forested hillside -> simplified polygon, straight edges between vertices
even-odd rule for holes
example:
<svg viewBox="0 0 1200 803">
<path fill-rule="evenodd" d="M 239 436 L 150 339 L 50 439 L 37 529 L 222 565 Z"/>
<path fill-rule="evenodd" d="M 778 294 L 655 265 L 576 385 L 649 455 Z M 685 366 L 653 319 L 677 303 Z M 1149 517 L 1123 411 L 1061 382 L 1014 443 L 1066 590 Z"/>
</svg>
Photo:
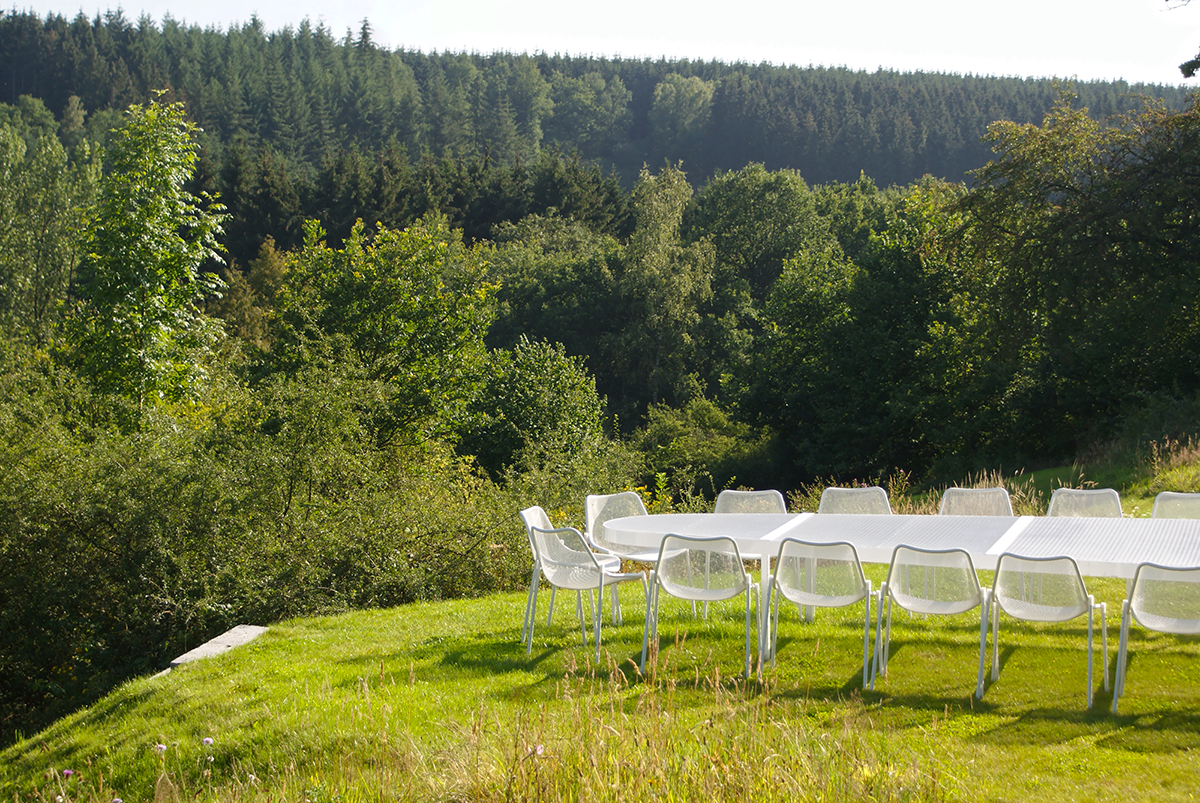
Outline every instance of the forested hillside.
<svg viewBox="0 0 1200 803">
<path fill-rule="evenodd" d="M 720 64 L 393 52 L 373 46 L 367 26 L 344 41 L 319 28 L 206 30 L 107 16 L 69 21 L 14 12 L 0 17 L 0 585 L 0 735 L 33 726 L 235 622 L 477 593 L 527 582 L 529 552 L 514 512 L 541 503 L 558 523 L 580 524 L 583 495 L 639 487 L 653 509 L 698 506 L 726 485 L 795 489 L 823 482 L 947 481 L 984 468 L 1027 468 L 1069 460 L 1112 443 L 1196 435 L 1200 394 L 1200 107 L 1174 89 L 1142 101 L 1107 83 L 1055 88 L 1050 82 Z"/>
<path fill-rule="evenodd" d="M 499 53 L 490 55 L 393 51 L 375 45 L 368 21 L 351 37 L 302 21 L 297 27 L 267 32 L 257 20 L 226 30 L 141 19 L 133 24 L 118 11 L 91 18 L 35 15 L 0 11 L 0 101 L 14 105 L 21 94 L 39 98 L 59 117 L 74 97 L 90 115 L 146 101 L 154 90 L 169 88 L 168 98 L 185 101 L 192 120 L 208 133 L 204 143 L 215 163 L 224 161 L 217 143 L 239 143 L 253 154 L 267 147 L 294 180 L 311 181 L 339 151 L 357 148 L 369 161 L 388 148 L 401 148 L 415 162 L 423 152 L 469 158 L 486 153 L 499 164 L 535 162 L 540 149 L 555 148 L 615 167 L 628 188 L 642 165 L 681 161 L 696 186 L 715 172 L 762 162 L 768 169 L 795 168 L 810 182 L 853 181 L 864 171 L 881 185 L 905 184 L 925 174 L 957 181 L 989 158 L 981 138 L 992 121 L 1037 122 L 1058 94 L 1052 81 L 1010 78 L 705 62 L 639 60 Z M 1177 88 L 1088 82 L 1076 87 L 1082 102 L 1099 118 L 1130 108 L 1129 93 L 1146 93 L 1181 107 L 1184 93 Z"/>
</svg>

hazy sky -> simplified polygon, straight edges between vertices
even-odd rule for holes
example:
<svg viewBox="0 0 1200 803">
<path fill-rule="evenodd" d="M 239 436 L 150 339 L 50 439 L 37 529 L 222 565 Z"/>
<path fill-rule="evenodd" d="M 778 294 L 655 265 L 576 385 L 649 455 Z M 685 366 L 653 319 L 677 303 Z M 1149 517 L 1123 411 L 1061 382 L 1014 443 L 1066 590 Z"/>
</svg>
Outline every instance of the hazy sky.
<svg viewBox="0 0 1200 803">
<path fill-rule="evenodd" d="M 454 2 L 419 0 L 320 2 L 313 0 L 126 0 L 120 3 L 105 1 L 40 0 L 15 6 L 44 14 L 53 10 L 72 18 L 80 9 L 89 16 L 119 5 L 132 21 L 144 12 L 159 23 L 168 12 L 178 21 L 223 27 L 245 21 L 256 12 L 269 32 L 307 19 L 324 22 L 339 37 L 368 18 L 380 46 L 424 50 L 543 52 L 585 55 L 685 58 L 814 65 L 1020 76 L 1049 76 L 1197 85 L 1199 80 L 1184 81 L 1177 66 L 1200 51 L 1200 0 L 1189 5 L 1161 0 L 877 0 L 726 0 L 458 0 Z"/>
</svg>

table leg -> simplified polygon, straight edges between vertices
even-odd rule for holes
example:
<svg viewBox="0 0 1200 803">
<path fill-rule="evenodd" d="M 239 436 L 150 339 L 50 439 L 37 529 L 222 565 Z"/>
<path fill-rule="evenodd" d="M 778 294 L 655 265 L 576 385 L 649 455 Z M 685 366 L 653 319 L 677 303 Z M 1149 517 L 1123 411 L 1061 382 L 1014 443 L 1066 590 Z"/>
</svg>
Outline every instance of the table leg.
<svg viewBox="0 0 1200 803">
<path fill-rule="evenodd" d="M 770 556 L 763 556 L 760 561 L 760 583 L 758 627 L 759 633 L 759 658 L 760 668 L 759 672 L 761 677 L 761 668 L 771 657 L 772 634 L 771 629 L 770 602 L 768 596 L 770 589 Z"/>
</svg>

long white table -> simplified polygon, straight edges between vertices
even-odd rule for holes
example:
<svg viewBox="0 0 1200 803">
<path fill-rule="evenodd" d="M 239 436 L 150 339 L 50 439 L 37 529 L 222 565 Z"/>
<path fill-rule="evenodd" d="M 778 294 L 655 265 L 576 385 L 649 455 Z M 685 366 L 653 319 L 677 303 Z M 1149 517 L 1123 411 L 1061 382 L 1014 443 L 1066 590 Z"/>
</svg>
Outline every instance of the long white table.
<svg viewBox="0 0 1200 803">
<path fill-rule="evenodd" d="M 743 558 L 762 560 L 759 629 L 760 656 L 765 653 L 766 643 L 770 560 L 777 556 L 781 540 L 790 537 L 813 542 L 847 541 L 855 546 L 862 562 L 889 563 L 895 547 L 901 544 L 929 549 L 963 549 L 970 555 L 977 569 L 995 570 L 1000 556 L 1006 552 L 1029 557 L 1069 556 L 1075 559 L 1083 576 L 1131 578 L 1142 561 L 1181 567 L 1200 566 L 1200 520 L 1125 518 L 1072 518 L 906 515 L 798 514 L 664 514 L 613 519 L 604 524 L 610 541 L 656 550 L 667 533 L 697 537 L 728 536 L 736 542 Z"/>
<path fill-rule="evenodd" d="M 816 542 L 843 541 L 853 543 L 865 563 L 889 563 L 895 547 L 901 544 L 930 549 L 958 548 L 967 551 L 978 569 L 995 570 L 999 556 L 1005 552 L 1032 557 L 1070 556 L 1077 561 L 1082 575 L 1132 579 L 1138 563 L 1151 562 L 1173 566 L 1200 566 L 1200 520 L 1131 518 L 1075 518 L 907 515 L 800 514 L 665 514 L 614 519 L 605 524 L 609 539 L 647 549 L 657 548 L 666 534 L 732 537 L 746 559 L 774 558 L 782 540 L 789 537 Z"/>
</svg>

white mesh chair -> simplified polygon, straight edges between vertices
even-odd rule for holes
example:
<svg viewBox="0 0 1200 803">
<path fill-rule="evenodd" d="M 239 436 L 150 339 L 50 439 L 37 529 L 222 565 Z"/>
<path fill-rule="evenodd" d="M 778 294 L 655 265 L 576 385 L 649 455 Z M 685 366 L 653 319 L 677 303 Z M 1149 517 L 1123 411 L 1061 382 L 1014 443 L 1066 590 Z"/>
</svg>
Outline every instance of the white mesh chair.
<svg viewBox="0 0 1200 803">
<path fill-rule="evenodd" d="M 1107 654 L 1106 603 L 1097 604 L 1087 591 L 1075 561 L 1069 557 L 1030 558 L 1004 553 L 999 558 L 990 598 L 992 614 L 992 681 L 998 680 L 1000 671 L 998 642 L 1000 615 L 1001 610 L 1013 618 L 1037 622 L 1066 622 L 1084 615 L 1088 616 L 1087 708 L 1092 706 L 1093 691 L 1094 613 L 1099 610 L 1102 641 L 1102 662 L 1105 691 L 1110 687 Z M 985 645 L 981 644 L 980 669 L 975 696 L 981 700 L 984 692 L 983 652 Z"/>
<path fill-rule="evenodd" d="M 684 600 L 711 602 L 732 599 L 742 594 L 746 595 L 746 637 L 744 675 L 749 678 L 752 634 L 752 612 L 751 597 L 757 595 L 757 588 L 746 571 L 736 543 L 729 537 L 693 538 L 669 534 L 663 538 L 655 568 L 650 573 L 648 606 L 640 668 L 643 674 L 651 640 L 657 641 L 659 599 L 662 592 Z M 692 566 L 707 565 L 711 571 L 702 583 L 698 583 Z"/>
<path fill-rule="evenodd" d="M 1113 694 L 1112 713 L 1116 714 L 1120 695 L 1124 694 L 1129 628 L 1134 619 L 1145 628 L 1159 632 L 1181 635 L 1200 635 L 1200 567 L 1179 568 L 1143 563 L 1137 567 L 1129 598 L 1122 602 L 1122 616 Z"/>
<path fill-rule="evenodd" d="M 954 488 L 947 488 L 943 494 L 938 513 L 940 515 L 989 516 L 1014 516 L 1009 495 L 1004 487 L 988 488 Z"/>
<path fill-rule="evenodd" d="M 541 567 L 533 537 L 532 528 L 536 527 L 546 530 L 554 529 L 544 510 L 539 506 L 532 506 L 519 513 L 525 526 L 529 545 L 533 556 L 532 574 L 521 638 L 523 642 L 528 638 L 536 608 L 537 593 L 541 574 Z M 602 567 L 610 571 L 619 571 L 621 567 L 620 558 L 603 555 L 598 557 L 598 561 Z M 551 623 L 557 587 L 552 585 L 547 624 Z M 615 620 L 620 617 L 619 601 L 614 589 L 613 600 L 613 615 Z M 577 612 L 581 613 L 581 596 L 577 594 Z"/>
<path fill-rule="evenodd" d="M 867 487 L 828 487 L 823 490 L 818 508 L 817 514 L 891 515 L 892 511 L 886 490 L 878 486 Z M 815 606 L 800 605 L 800 613 L 807 623 L 815 620 Z"/>
<path fill-rule="evenodd" d="M 776 490 L 748 491 L 726 489 L 720 492 L 715 501 L 714 514 L 787 514 L 787 508 L 782 494 Z M 703 606 L 703 617 L 707 618 L 708 606 L 706 602 Z"/>
<path fill-rule="evenodd" d="M 1150 518 L 1193 519 L 1200 519 L 1200 493 L 1161 492 L 1156 496 Z"/>
<path fill-rule="evenodd" d="M 636 492 L 628 491 L 615 494 L 587 496 L 585 502 L 585 519 L 587 539 L 594 549 L 624 559 L 646 563 L 653 563 L 658 558 L 658 551 L 614 541 L 604 527 L 605 522 L 618 518 L 648 515 L 641 498 Z"/>
<path fill-rule="evenodd" d="M 630 581 L 641 581 L 645 598 L 648 602 L 644 573 L 622 573 L 604 568 L 578 531 L 571 527 L 548 529 L 532 526 L 530 530 L 540 570 L 553 587 L 590 593 L 593 635 L 597 662 L 600 656 L 601 605 L 604 589 L 611 586 L 615 597 L 617 584 Z M 534 632 L 534 619 L 530 617 L 527 643 L 527 655 L 531 651 Z M 582 613 L 580 609 L 580 622 L 584 647 L 587 643 L 587 631 L 583 626 Z"/>
<path fill-rule="evenodd" d="M 981 647 L 980 672 L 983 666 L 982 648 L 985 643 L 987 633 L 988 591 L 982 589 L 969 554 L 963 550 L 928 550 L 902 545 L 895 547 L 887 578 L 878 591 L 875 659 L 875 670 L 870 685 L 874 689 L 874 675 L 886 674 L 890 641 L 892 602 L 913 613 L 945 615 L 955 615 L 981 607 L 980 638 Z M 886 631 L 882 625 L 886 598 L 887 613 Z"/>
<path fill-rule="evenodd" d="M 844 514 L 892 514 L 886 490 L 879 486 L 848 488 L 828 487 L 823 490 L 817 513 Z"/>
<path fill-rule="evenodd" d="M 1106 517 L 1121 518 L 1123 514 L 1118 493 L 1112 489 L 1078 489 L 1058 488 L 1053 493 L 1046 513 L 1046 517 Z"/>
<path fill-rule="evenodd" d="M 865 578 L 856 549 L 849 542 L 815 543 L 788 538 L 782 541 L 768 592 L 768 605 L 774 599 L 771 651 L 771 661 L 774 666 L 777 641 L 780 596 L 801 606 L 822 607 L 842 607 L 864 601 L 863 668 L 863 688 L 867 687 L 869 680 L 869 649 L 871 594 L 871 582 Z"/>
<path fill-rule="evenodd" d="M 714 513 L 719 514 L 787 514 L 786 505 L 782 494 L 776 490 L 751 491 L 725 490 L 719 493 L 715 502 Z"/>
</svg>

